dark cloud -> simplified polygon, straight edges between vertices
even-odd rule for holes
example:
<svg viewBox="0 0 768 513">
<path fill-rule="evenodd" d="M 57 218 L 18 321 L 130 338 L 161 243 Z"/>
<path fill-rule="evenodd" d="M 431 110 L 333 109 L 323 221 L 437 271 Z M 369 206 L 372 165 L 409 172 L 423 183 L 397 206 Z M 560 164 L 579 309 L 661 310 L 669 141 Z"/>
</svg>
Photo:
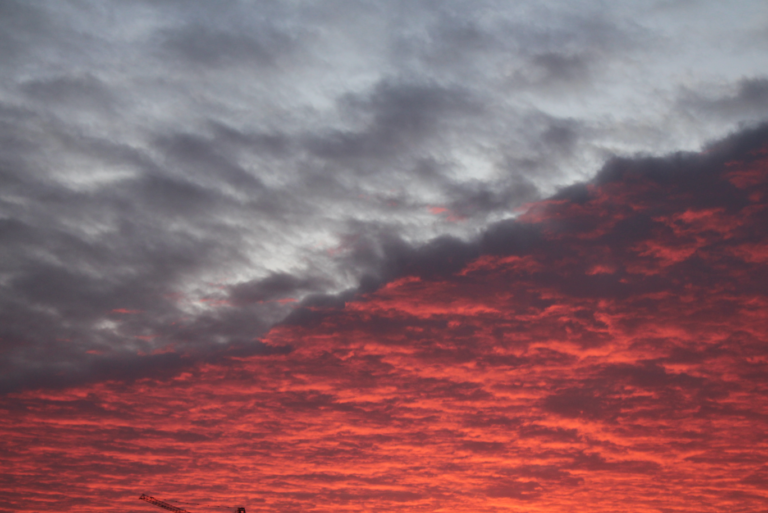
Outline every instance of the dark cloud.
<svg viewBox="0 0 768 513">
<path fill-rule="evenodd" d="M 686 91 L 680 101 L 681 107 L 689 111 L 700 112 L 706 115 L 719 117 L 727 119 L 738 119 L 753 122 L 763 120 L 768 114 L 768 79 L 761 76 L 756 76 L 749 78 L 743 78 L 732 87 L 733 91 L 722 95 L 708 94 L 694 90 Z"/>
<path fill-rule="evenodd" d="M 105 504 L 139 512 L 136 496 L 144 491 L 202 510 L 243 503 L 250 510 L 471 511 L 545 509 L 556 511 L 757 511 L 764 506 L 766 345 L 766 199 L 765 52 L 746 36 L 763 30 L 755 1 L 724 9 L 716 1 L 659 5 L 424 1 L 364 3 L 339 0 L 320 3 L 94 2 L 0 2 L 0 398 L 0 510 L 102 511 Z"/>
<path fill-rule="evenodd" d="M 263 190 L 263 185 L 257 176 L 249 173 L 231 159 L 230 155 L 223 154 L 215 144 L 215 140 L 187 134 L 178 134 L 174 136 L 162 139 L 157 144 L 173 167 L 173 171 L 181 177 L 179 181 L 183 180 L 187 188 L 191 189 L 193 184 L 186 182 L 191 179 L 198 188 L 203 190 L 229 186 L 238 191 L 251 195 L 257 194 Z M 194 208 L 198 203 L 193 197 L 183 202 Z"/>
<path fill-rule="evenodd" d="M 603 398 L 597 396 L 591 391 L 580 388 L 575 389 L 568 389 L 546 398 L 544 402 L 544 407 L 548 410 L 562 416 L 573 418 L 580 417 L 605 419 L 611 417 L 610 409 Z"/>
<path fill-rule="evenodd" d="M 280 273 L 271 275 L 263 279 L 237 285 L 231 291 L 229 296 L 234 304 L 240 305 L 258 302 L 280 300 L 296 301 L 295 296 L 302 295 L 307 292 L 322 288 L 323 283 L 315 281 L 310 278 L 302 279 L 286 273 Z"/>
<path fill-rule="evenodd" d="M 213 342 L 232 345 L 234 351 L 261 351 L 252 341 L 292 309 L 292 301 L 304 301 L 287 319 L 288 323 L 322 322 L 329 308 L 337 309 L 356 296 L 354 288 L 339 296 L 315 295 L 329 285 L 321 276 L 279 273 L 225 287 L 196 301 L 220 305 L 219 310 L 188 315 L 178 288 L 187 276 L 215 263 L 244 261 L 235 244 L 228 247 L 221 241 L 239 241 L 238 232 L 216 222 L 216 218 L 232 207 L 224 192 L 197 185 L 194 181 L 158 173 L 159 166 L 141 164 L 150 160 L 117 148 L 105 148 L 108 155 L 142 166 L 144 173 L 127 180 L 119 196 L 110 190 L 108 196 L 58 191 L 47 199 L 70 207 L 86 205 L 91 213 L 115 204 L 125 211 L 116 231 L 95 241 L 59 226 L 44 228 L 9 220 L 4 223 L 3 237 L 16 248 L 9 263 L 16 261 L 5 304 L 8 315 L 4 335 L 7 370 L 6 390 L 21 386 L 71 383 L 99 378 L 98 366 L 108 368 L 129 354 L 113 348 L 126 338 L 131 340 L 126 349 L 149 353 L 165 346 L 195 348 L 196 358 L 210 358 L 220 350 L 204 349 Z M 356 239 L 344 259 L 354 267 L 368 270 L 356 293 L 373 292 L 382 284 L 406 275 L 429 279 L 454 275 L 482 255 L 519 256 L 545 254 L 581 233 L 611 249 L 592 251 L 571 264 L 578 271 L 564 278 L 560 270 L 538 270 L 538 280 L 573 297 L 626 300 L 640 294 L 654 294 L 670 287 L 667 281 L 650 273 L 637 280 L 638 271 L 660 257 L 676 270 L 685 261 L 687 274 L 706 284 L 712 280 L 709 254 L 688 258 L 691 243 L 696 250 L 702 238 L 679 239 L 697 218 L 668 217 L 658 208 L 630 216 L 618 203 L 606 228 L 597 227 L 589 210 L 577 211 L 595 203 L 593 188 L 639 182 L 648 190 L 662 186 L 672 197 L 687 198 L 691 208 L 737 213 L 752 201 L 744 189 L 723 180 L 722 165 L 762 144 L 764 129 L 757 129 L 718 143 L 709 153 L 656 159 L 617 160 L 608 164 L 591 185 L 566 188 L 551 200 L 555 206 L 565 200 L 570 207 L 537 207 L 527 216 L 544 216 L 538 225 L 517 221 L 497 222 L 472 243 L 445 236 L 424 245 L 413 245 L 397 236 Z M 179 176 L 195 176 L 195 166 L 199 166 L 202 181 L 208 168 L 233 179 L 250 176 L 242 168 L 228 161 L 210 141 L 180 135 L 159 144 L 172 163 L 194 170 Z M 604 417 L 624 411 L 612 396 L 598 396 L 581 388 L 567 388 L 543 401 L 547 408 L 566 417 Z M 696 377 L 668 374 L 654 361 L 639 366 L 605 368 L 602 377 L 646 388 L 675 386 L 702 389 Z M 588 346 L 602 343 L 598 319 L 585 312 L 584 317 L 568 328 L 572 341 Z M 189 229 L 194 218 L 198 227 L 211 223 L 207 240 Z M 714 225 L 706 237 L 716 237 L 733 229 L 728 224 Z M 260 184 L 247 180 L 235 183 L 237 190 L 262 190 Z M 145 375 L 129 358 L 121 375 Z M 761 232 L 743 232 L 734 240 L 761 241 Z M 548 134 L 560 141 L 571 137 L 566 129 L 554 128 Z M 757 272 L 748 287 L 760 291 L 764 276 Z M 55 369 L 69 376 L 47 380 L 38 377 Z M 28 252 L 43 245 L 48 252 L 31 259 Z M 106 273 L 113 262 L 123 262 L 119 274 Z M 677 347 L 669 357 L 680 359 L 687 349 Z M 478 355 L 469 349 L 462 358 L 474 358 Z M 722 248 L 711 255 L 728 255 Z M 684 358 L 701 358 L 696 352 Z M 162 217 L 142 217 L 149 212 Z M 676 245 L 683 257 L 675 257 Z"/>
<path fill-rule="evenodd" d="M 347 162 L 362 171 L 366 170 L 366 161 L 370 159 L 383 160 L 389 165 L 398 160 L 392 156 L 406 157 L 408 153 L 429 147 L 430 139 L 438 137 L 458 119 L 465 123 L 468 118 L 476 118 L 483 113 L 482 104 L 472 97 L 468 91 L 457 88 L 448 88 L 435 84 L 422 84 L 394 83 L 386 81 L 376 85 L 371 94 L 361 98 L 351 95 L 340 100 L 342 111 L 355 118 L 361 118 L 365 125 L 363 129 L 353 132 L 334 132 L 308 142 L 308 147 L 313 154 L 332 161 Z"/>
<path fill-rule="evenodd" d="M 528 500 L 534 500 L 538 498 L 542 495 L 541 491 L 541 487 L 539 483 L 535 481 L 508 481 L 490 487 L 486 489 L 486 493 L 489 497 L 498 498 L 507 498 L 525 501 Z"/>
<path fill-rule="evenodd" d="M 474 273 L 494 275 L 496 264 L 469 264 L 494 256 L 505 258 L 536 258 L 541 264 L 527 264 L 538 285 L 579 300 L 633 301 L 639 319 L 625 321 L 631 325 L 658 308 L 650 297 L 673 290 L 684 296 L 686 284 L 695 283 L 716 292 L 760 294 L 766 277 L 758 265 L 760 257 L 736 249 L 740 244 L 758 251 L 766 231 L 756 216 L 762 196 L 751 187 L 760 187 L 760 157 L 767 131 L 763 126 L 719 142 L 702 154 L 675 155 L 667 158 L 621 159 L 609 163 L 591 184 L 570 187 L 528 212 L 521 220 L 499 222 L 472 243 L 444 237 L 417 249 L 393 240 L 381 253 L 384 282 L 406 277 L 455 280 L 456 273 L 470 265 Z M 671 374 L 660 365 L 662 361 L 704 361 L 726 355 L 723 345 L 713 344 L 693 352 L 673 343 L 666 359 L 640 362 L 636 365 L 613 365 L 602 368 L 594 386 L 603 391 L 609 381 L 613 388 L 628 385 L 645 389 L 693 389 L 705 394 L 716 393 L 701 378 L 684 373 Z M 624 406 L 612 395 L 602 395 L 581 387 L 564 389 L 544 401 L 545 406 L 566 416 L 591 415 L 601 417 L 618 415 Z M 566 327 L 569 341 L 589 347 L 607 342 L 602 332 L 609 327 L 588 309 L 574 313 L 574 321 Z M 719 315 L 737 314 L 740 303 L 714 301 L 688 312 L 692 322 L 717 311 Z M 347 293 L 337 297 L 316 297 L 306 303 L 317 323 L 317 309 L 340 309 L 352 297 Z M 750 264 L 749 280 L 730 281 L 718 279 L 716 270 L 733 265 L 737 269 Z M 290 323 L 306 321 L 304 306 L 289 317 Z M 374 280 L 360 291 L 371 292 L 382 282 Z M 741 341 L 745 334 L 736 345 L 745 349 L 753 345 Z M 658 193 L 665 190 L 665 203 L 660 202 Z M 671 283 L 665 273 L 673 273 L 677 277 Z M 534 306 L 539 300 L 529 297 L 529 305 Z M 682 313 L 683 304 L 673 306 Z M 648 345 L 660 343 L 649 339 Z"/>
<path fill-rule="evenodd" d="M 553 52 L 549 52 L 533 56 L 524 68 L 515 72 L 510 79 L 513 85 L 520 87 L 560 87 L 564 86 L 573 87 L 583 86 L 589 82 L 590 76 L 590 62 L 586 57 L 579 55 L 567 55 Z"/>
<path fill-rule="evenodd" d="M 545 243 L 542 228 L 510 220 L 521 205 L 547 196 L 559 186 L 592 174 L 609 155 L 637 150 L 661 152 L 674 148 L 691 127 L 676 128 L 646 91 L 635 88 L 633 62 L 653 68 L 662 41 L 642 16 L 626 6 L 518 7 L 491 1 L 470 6 L 454 3 L 415 2 L 383 6 L 334 1 L 319 7 L 268 1 L 215 7 L 202 2 L 55 3 L 0 1 L 0 58 L 3 63 L 0 112 L 0 235 L 4 247 L 0 297 L 4 390 L 102 379 L 98 367 L 118 366 L 125 357 L 124 377 L 133 374 L 135 355 L 175 351 L 197 361 L 230 349 L 243 354 L 264 349 L 255 341 L 277 322 L 320 322 L 325 311 L 401 276 L 447 277 L 481 255 L 522 255 Z M 759 76 L 709 62 L 706 68 L 721 70 L 734 91 L 724 96 L 688 95 L 685 105 L 692 118 L 718 113 L 735 123 L 759 119 L 764 85 Z M 651 294 L 663 284 L 652 276 L 631 287 L 617 274 L 582 275 L 563 283 L 563 290 L 581 297 L 624 297 L 641 288 Z M 618 245 L 655 230 L 674 234 L 679 220 L 662 227 L 650 216 L 622 219 L 604 239 Z M 613 161 L 611 170 L 637 166 L 662 175 L 676 165 L 666 161 Z M 657 123 L 678 138 L 638 136 L 637 125 Z M 719 205 L 718 194 L 740 202 L 737 192 L 720 190 L 697 196 L 701 204 Z M 590 221 L 571 216 L 550 224 L 578 231 Z M 595 254 L 589 263 L 608 266 L 623 255 Z M 589 196 L 584 187 L 564 190 L 556 200 Z M 720 126 L 699 134 L 689 146 L 731 128 Z M 624 87 L 629 87 L 639 103 L 625 110 Z M 615 74 L 617 63 L 628 63 L 629 71 Z M 677 82 L 664 83 L 664 91 L 678 91 Z M 605 121 L 604 100 L 616 122 Z M 638 110 L 649 114 L 636 124 Z M 595 183 L 609 179 L 610 168 Z"/>
</svg>

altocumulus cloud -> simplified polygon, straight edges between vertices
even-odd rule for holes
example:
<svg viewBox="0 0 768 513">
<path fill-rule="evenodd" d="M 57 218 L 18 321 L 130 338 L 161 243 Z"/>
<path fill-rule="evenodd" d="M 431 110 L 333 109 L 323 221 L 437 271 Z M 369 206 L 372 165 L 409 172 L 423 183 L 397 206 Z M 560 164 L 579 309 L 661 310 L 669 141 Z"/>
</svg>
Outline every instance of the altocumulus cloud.
<svg viewBox="0 0 768 513">
<path fill-rule="evenodd" d="M 230 344 L 229 357 L 185 362 L 184 371 L 169 374 L 159 359 L 149 375 L 128 381 L 119 375 L 63 388 L 16 391 L 0 396 L 1 511 L 103 511 L 105 506 L 139 512 L 137 495 L 145 490 L 197 512 L 244 503 L 250 511 L 437 511 L 480 512 L 523 511 L 576 512 L 656 511 L 702 513 L 765 511 L 768 368 L 768 125 L 725 138 L 703 152 L 610 160 L 592 181 L 567 187 L 548 199 L 530 203 L 519 217 L 493 223 L 473 240 L 445 237 L 414 247 L 395 237 L 381 243 L 380 275 L 366 279 L 355 293 L 308 294 L 289 317 L 262 336 L 260 352 Z M 276 275 L 227 290 L 235 310 L 325 285 L 289 274 Z"/>
<path fill-rule="evenodd" d="M 768 41 L 765 3 L 754 1 L 727 7 L 718 2 L 547 2 L 245 2 L 6 1 L 0 2 L 0 239 L 2 245 L 0 315 L 2 391 L 66 385 L 110 377 L 131 378 L 175 372 L 199 360 L 290 351 L 258 341 L 276 322 L 315 318 L 322 305 L 338 305 L 358 291 L 371 291 L 408 267 L 447 273 L 477 255 L 477 242 L 520 213 L 519 207 L 593 175 L 609 158 L 701 148 L 705 142 L 765 118 Z M 437 257 L 459 251 L 454 262 Z"/>
</svg>

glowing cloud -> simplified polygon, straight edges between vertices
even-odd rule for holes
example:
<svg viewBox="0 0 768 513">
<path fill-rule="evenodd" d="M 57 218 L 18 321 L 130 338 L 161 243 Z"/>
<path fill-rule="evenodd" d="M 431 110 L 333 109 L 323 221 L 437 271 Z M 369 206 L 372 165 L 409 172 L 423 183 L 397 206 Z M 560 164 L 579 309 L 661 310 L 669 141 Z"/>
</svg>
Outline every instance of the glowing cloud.
<svg viewBox="0 0 768 513">
<path fill-rule="evenodd" d="M 533 205 L 520 219 L 495 225 L 469 249 L 436 256 L 434 268 L 403 265 L 401 275 L 378 288 L 345 301 L 303 303 L 289 321 L 271 330 L 262 341 L 273 353 L 194 364 L 172 377 L 103 382 L 60 390 L 30 390 L 5 396 L 0 404 L 0 444 L 4 467 L 0 511 L 146 511 L 135 498 L 144 491 L 199 512 L 244 503 L 249 511 L 664 512 L 764 511 L 768 502 L 765 433 L 768 428 L 768 272 L 765 249 L 768 238 L 768 163 L 765 130 L 732 138 L 708 153 L 667 159 L 621 160 L 610 163 L 591 185 L 567 188 L 552 200 Z M 439 261 L 460 258 L 458 270 L 440 266 Z"/>
</svg>

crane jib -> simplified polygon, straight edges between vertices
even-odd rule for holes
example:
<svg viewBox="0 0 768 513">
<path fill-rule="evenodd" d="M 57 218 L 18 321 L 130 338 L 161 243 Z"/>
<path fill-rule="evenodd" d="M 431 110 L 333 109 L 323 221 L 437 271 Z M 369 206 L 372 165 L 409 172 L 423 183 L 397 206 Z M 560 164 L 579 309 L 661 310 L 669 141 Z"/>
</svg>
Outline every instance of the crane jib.
<svg viewBox="0 0 768 513">
<path fill-rule="evenodd" d="M 175 513 L 189 513 L 188 511 L 152 497 L 145 494 L 142 494 L 139 499 L 166 509 Z M 238 507 L 236 511 L 239 513 L 246 513 L 244 507 Z"/>
<path fill-rule="evenodd" d="M 183 509 L 174 506 L 163 501 L 158 500 L 153 497 L 143 494 L 138 498 L 140 499 L 163 508 L 172 511 L 176 513 L 190 513 Z"/>
</svg>

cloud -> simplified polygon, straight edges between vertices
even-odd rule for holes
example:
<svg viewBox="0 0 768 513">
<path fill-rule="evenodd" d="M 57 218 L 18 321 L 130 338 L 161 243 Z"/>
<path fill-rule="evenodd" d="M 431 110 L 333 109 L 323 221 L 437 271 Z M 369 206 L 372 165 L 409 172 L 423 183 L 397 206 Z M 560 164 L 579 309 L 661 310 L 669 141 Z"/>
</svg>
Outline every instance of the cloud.
<svg viewBox="0 0 768 513">
<path fill-rule="evenodd" d="M 84 76 L 62 76 L 47 80 L 34 80 L 23 84 L 21 88 L 27 95 L 44 105 L 58 105 L 65 104 L 69 106 L 75 106 L 80 109 L 110 110 L 115 99 L 107 86 L 95 77 L 86 75 Z"/>
<path fill-rule="evenodd" d="M 680 101 L 681 106 L 686 110 L 700 112 L 706 115 L 729 119 L 739 119 L 743 121 L 761 121 L 768 113 L 768 79 L 762 76 L 757 76 L 748 78 L 743 78 L 734 85 L 728 86 L 729 90 L 718 93 L 692 90 L 686 91 Z"/>
<path fill-rule="evenodd" d="M 669 419 L 674 407 L 694 419 L 735 418 L 754 423 L 762 414 L 735 399 L 753 393 L 722 378 L 729 371 L 764 384 L 759 317 L 766 250 L 760 226 L 762 170 L 757 153 L 765 131 L 749 130 L 697 154 L 634 158 L 702 148 L 705 142 L 765 119 L 765 54 L 744 38 L 761 18 L 730 9 L 711 33 L 711 4 L 679 4 L 671 17 L 660 8 L 595 2 L 543 6 L 492 1 L 371 4 L 337 1 L 314 5 L 264 1 L 223 6 L 200 2 L 0 2 L 0 335 L 0 384 L 13 436 L 36 433 L 13 447 L 39 447 L 43 438 L 55 445 L 39 468 L 14 448 L 4 489 L 17 489 L 29 475 L 52 490 L 25 488 L 33 500 L 84 509 L 59 483 L 104 481 L 105 496 L 119 498 L 139 476 L 167 476 L 182 465 L 190 479 L 210 474 L 221 489 L 235 490 L 225 469 L 236 468 L 274 484 L 266 505 L 300 510 L 308 496 L 348 504 L 438 507 L 464 497 L 475 511 L 489 500 L 543 500 L 561 484 L 582 489 L 594 481 L 565 464 L 596 453 L 595 472 L 618 467 L 658 471 L 642 445 L 612 446 L 582 421 L 612 428 Z M 721 440 L 698 424 L 687 430 L 674 423 L 660 427 L 682 458 L 727 459 L 727 453 L 681 455 L 695 440 Z M 184 429 L 163 428 L 141 403 L 180 416 L 172 401 L 189 396 L 200 409 L 178 418 Z M 336 489 L 308 490 L 299 482 L 309 466 L 314 475 L 345 476 Z M 202 444 L 200 466 L 185 460 L 182 440 Z M 252 458 L 268 470 L 212 457 L 216 451 Z M 172 460 L 131 460 L 129 455 L 152 449 Z M 627 359 L 601 361 L 617 339 Z M 574 367 L 583 374 L 554 380 L 535 371 L 546 368 L 556 378 Z M 270 467 L 263 456 L 274 451 L 288 468 Z M 733 480 L 749 484 L 758 471 L 744 468 Z M 461 487 L 432 478 L 443 473 L 460 476 Z M 726 327 L 725 315 L 742 316 L 742 328 Z M 476 468 L 485 461 L 477 479 L 451 472 Z M 423 457 L 419 462 L 402 461 L 402 447 Z M 16 499 L 2 499 L 0 509 L 19 510 Z M 338 458 L 349 458 L 351 469 L 333 467 Z M 525 467 L 533 478 L 505 471 Z M 75 484 L 74 497 L 93 496 Z M 533 444 L 518 451 L 515 440 Z M 92 452 L 99 470 L 86 463 Z M 360 483 L 379 486 L 357 492 Z"/>
<path fill-rule="evenodd" d="M 207 68 L 234 65 L 252 64 L 261 68 L 274 66 L 290 52 L 291 36 L 278 31 L 272 26 L 265 24 L 255 29 L 251 28 L 251 34 L 234 34 L 228 31 L 217 31 L 205 25 L 199 25 L 186 25 L 177 29 L 168 29 L 162 36 L 162 48 L 170 54 L 170 58 L 182 58 L 195 65 L 201 65 Z"/>
<path fill-rule="evenodd" d="M 567 187 L 548 199 L 530 203 L 516 219 L 497 222 L 471 240 L 443 237 L 424 245 L 393 238 L 351 244 L 385 241 L 368 253 L 357 247 L 348 250 L 376 271 L 360 287 L 337 294 L 321 294 L 325 284 L 308 275 L 278 273 L 223 289 L 215 300 L 235 305 L 199 314 L 180 327 L 167 327 L 156 336 L 185 336 L 198 342 L 130 357 L 87 355 L 79 375 L 42 368 L 12 377 L 0 402 L 6 490 L 1 507 L 98 510 L 106 499 L 130 511 L 138 491 L 189 502 L 201 509 L 236 503 L 253 508 L 318 510 L 334 507 L 399 511 L 429 509 L 480 511 L 496 508 L 547 508 L 557 511 L 615 511 L 616 506 L 676 511 L 757 510 L 763 506 L 765 412 L 762 408 L 766 375 L 765 312 L 768 275 L 765 268 L 768 127 L 761 126 L 713 143 L 703 152 L 610 161 L 592 181 Z M 56 284 L 67 276 L 56 271 L 37 285 L 25 284 L 23 301 L 59 305 L 56 294 L 65 294 L 74 320 L 103 303 L 111 319 L 140 329 L 147 305 L 139 301 L 115 307 L 99 293 L 110 281 L 69 277 L 80 285 Z M 283 323 L 262 326 L 259 341 L 239 338 L 256 324 L 251 314 L 306 292 Z M 204 339 L 222 333 L 229 342 L 212 351 Z M 34 322 L 18 333 L 34 333 Z"/>
<path fill-rule="evenodd" d="M 352 95 L 341 99 L 341 110 L 349 112 L 350 117 L 365 119 L 363 128 L 351 133 L 336 132 L 308 143 L 310 151 L 314 154 L 332 161 L 347 161 L 364 171 L 364 160 L 385 161 L 390 166 L 393 152 L 404 153 L 429 147 L 429 140 L 449 131 L 454 120 L 465 122 L 483 115 L 482 104 L 472 98 L 470 93 L 459 88 L 446 88 L 439 85 L 398 83 L 385 81 L 378 84 L 370 94 L 360 99 Z"/>
<path fill-rule="evenodd" d="M 280 273 L 282 274 L 274 274 L 264 279 L 248 283 L 240 284 L 233 288 L 229 296 L 235 304 L 244 304 L 267 301 L 297 301 L 294 296 L 299 295 L 304 291 L 310 290 L 316 290 L 320 288 L 322 284 L 313 282 L 311 279 L 301 279 L 288 274 Z"/>
</svg>

